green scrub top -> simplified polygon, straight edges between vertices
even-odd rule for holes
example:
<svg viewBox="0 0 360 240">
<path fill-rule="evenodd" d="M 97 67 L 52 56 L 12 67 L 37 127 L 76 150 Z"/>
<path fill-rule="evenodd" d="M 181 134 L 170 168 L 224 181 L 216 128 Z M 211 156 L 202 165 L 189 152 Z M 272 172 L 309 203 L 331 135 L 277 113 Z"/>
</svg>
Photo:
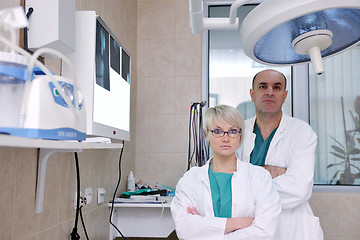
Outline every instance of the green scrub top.
<svg viewBox="0 0 360 240">
<path fill-rule="evenodd" d="M 233 173 L 214 172 L 211 167 L 211 163 L 210 163 L 208 172 L 209 176 L 211 192 L 213 203 L 213 208 L 215 217 L 231 218 L 232 212 L 232 198 L 231 181 Z"/>
<path fill-rule="evenodd" d="M 255 143 L 253 150 L 250 156 L 250 162 L 255 165 L 262 166 L 264 166 L 267 153 L 272 139 L 278 127 L 274 129 L 267 139 L 265 141 L 263 138 L 261 134 L 260 130 L 258 126 L 255 121 L 255 123 L 253 133 L 255 133 L 256 134 Z"/>
</svg>

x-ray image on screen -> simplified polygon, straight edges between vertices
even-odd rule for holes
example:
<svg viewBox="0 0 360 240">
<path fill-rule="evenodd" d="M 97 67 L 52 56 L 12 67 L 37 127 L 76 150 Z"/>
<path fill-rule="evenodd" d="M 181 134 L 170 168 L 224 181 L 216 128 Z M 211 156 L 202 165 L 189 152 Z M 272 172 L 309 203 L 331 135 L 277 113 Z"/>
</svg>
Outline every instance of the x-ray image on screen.
<svg viewBox="0 0 360 240">
<path fill-rule="evenodd" d="M 130 57 L 123 49 L 122 51 L 122 78 L 126 80 L 128 84 L 129 83 L 130 85 Z"/>
<path fill-rule="evenodd" d="M 120 47 L 119 45 L 111 35 L 110 40 L 110 54 L 111 68 L 117 72 L 120 76 Z"/>
<path fill-rule="evenodd" d="M 95 59 L 96 75 L 96 84 L 110 91 L 109 63 L 109 34 L 103 27 L 99 22 L 97 22 L 96 29 L 96 55 Z"/>
</svg>

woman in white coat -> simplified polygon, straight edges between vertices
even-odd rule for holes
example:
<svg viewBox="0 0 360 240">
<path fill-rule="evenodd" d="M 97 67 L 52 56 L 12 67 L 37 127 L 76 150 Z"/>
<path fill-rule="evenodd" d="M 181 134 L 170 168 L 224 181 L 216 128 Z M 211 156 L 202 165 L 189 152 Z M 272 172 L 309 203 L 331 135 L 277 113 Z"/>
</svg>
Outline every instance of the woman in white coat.
<svg viewBox="0 0 360 240">
<path fill-rule="evenodd" d="M 265 169 L 243 162 L 236 158 L 235 152 L 241 143 L 244 124 L 241 114 L 234 108 L 226 105 L 221 105 L 208 109 L 204 116 L 204 134 L 212 149 L 213 156 L 203 167 L 192 167 L 178 182 L 174 199 L 171 204 L 171 212 L 178 238 L 195 240 L 200 239 L 209 240 L 230 239 L 265 240 L 275 239 L 278 225 L 278 217 L 281 210 L 279 197 L 277 191 L 273 188 L 271 176 Z"/>
</svg>

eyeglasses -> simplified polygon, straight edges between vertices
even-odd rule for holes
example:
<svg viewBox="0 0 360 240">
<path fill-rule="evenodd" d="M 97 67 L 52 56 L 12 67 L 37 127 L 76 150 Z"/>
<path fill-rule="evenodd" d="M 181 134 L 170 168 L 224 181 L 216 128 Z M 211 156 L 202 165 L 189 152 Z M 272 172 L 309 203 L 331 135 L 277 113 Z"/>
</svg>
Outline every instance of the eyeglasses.
<svg viewBox="0 0 360 240">
<path fill-rule="evenodd" d="M 241 134 L 241 130 L 233 129 L 232 129 L 228 131 L 224 131 L 220 129 L 214 129 L 212 130 L 208 130 L 213 133 L 212 134 L 213 136 L 219 138 L 224 136 L 225 134 L 226 133 L 229 137 L 234 138 L 239 137 Z"/>
</svg>

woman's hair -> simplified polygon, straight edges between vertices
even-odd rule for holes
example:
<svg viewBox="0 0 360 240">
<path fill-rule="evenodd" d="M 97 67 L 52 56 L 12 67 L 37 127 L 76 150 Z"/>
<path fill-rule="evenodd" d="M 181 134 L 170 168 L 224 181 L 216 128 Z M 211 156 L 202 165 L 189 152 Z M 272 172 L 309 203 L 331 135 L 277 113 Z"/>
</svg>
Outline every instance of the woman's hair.
<svg viewBox="0 0 360 240">
<path fill-rule="evenodd" d="M 217 105 L 217 106 L 209 108 L 207 110 L 204 115 L 203 120 L 203 132 L 205 137 L 207 137 L 211 129 L 214 122 L 224 120 L 228 123 L 234 127 L 238 127 L 240 130 L 242 134 L 240 135 L 242 136 L 244 132 L 244 120 L 242 115 L 238 110 L 231 106 L 225 105 Z M 243 137 L 240 137 L 240 144 L 242 141 Z"/>
</svg>

